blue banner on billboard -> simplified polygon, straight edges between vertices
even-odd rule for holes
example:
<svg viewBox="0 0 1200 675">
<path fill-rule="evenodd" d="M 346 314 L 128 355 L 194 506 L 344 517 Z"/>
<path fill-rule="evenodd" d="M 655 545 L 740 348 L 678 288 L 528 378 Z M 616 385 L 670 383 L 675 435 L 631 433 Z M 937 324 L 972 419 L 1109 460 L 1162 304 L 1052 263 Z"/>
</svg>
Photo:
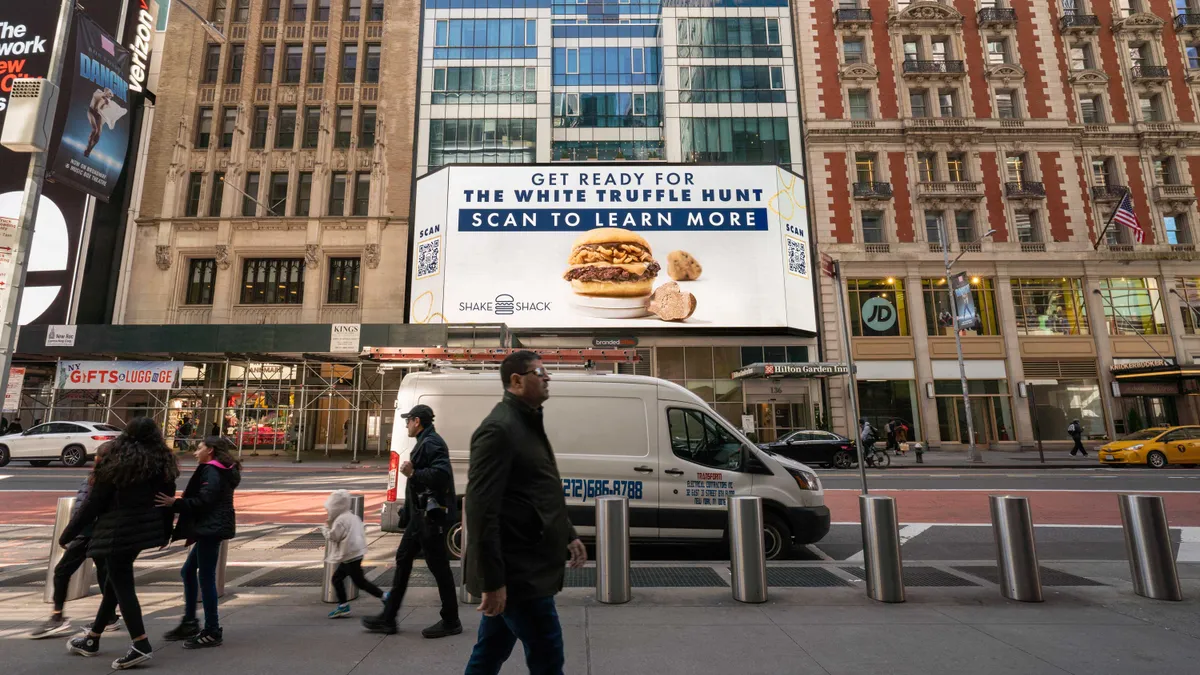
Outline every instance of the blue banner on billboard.
<svg viewBox="0 0 1200 675">
<path fill-rule="evenodd" d="M 109 200 L 121 174 L 127 152 L 131 124 L 129 95 L 130 52 L 85 15 L 79 15 L 76 24 L 76 54 L 74 60 L 74 77 L 70 81 L 70 95 L 65 123 L 50 168 L 53 180 L 86 192 L 105 202 Z"/>
</svg>

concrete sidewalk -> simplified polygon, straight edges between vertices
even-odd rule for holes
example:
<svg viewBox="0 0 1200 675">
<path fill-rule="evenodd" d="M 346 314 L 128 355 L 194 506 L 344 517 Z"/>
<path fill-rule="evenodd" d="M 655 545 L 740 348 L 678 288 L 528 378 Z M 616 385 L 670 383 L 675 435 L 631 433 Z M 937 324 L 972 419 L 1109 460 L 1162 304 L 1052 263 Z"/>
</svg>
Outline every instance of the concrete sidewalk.
<svg viewBox="0 0 1200 675">
<path fill-rule="evenodd" d="M 916 453 L 910 452 L 903 456 L 891 453 L 891 469 L 928 468 L 987 469 L 1010 468 L 1023 469 L 1093 469 L 1102 467 L 1095 453 L 1090 450 L 1087 456 L 1071 456 L 1068 450 L 1056 450 L 1044 451 L 1044 464 L 1036 450 L 1014 452 L 985 450 L 981 452 L 983 461 L 979 463 L 971 462 L 966 451 L 926 451 L 922 456 L 923 463 L 917 463 Z"/>
<path fill-rule="evenodd" d="M 1107 585 L 1046 589 L 1046 603 L 1034 605 L 1005 601 L 992 583 L 970 588 L 909 588 L 907 604 L 883 605 L 867 600 L 860 584 L 839 588 L 772 588 L 770 603 L 754 606 L 733 602 L 728 588 L 635 588 L 633 603 L 621 606 L 598 605 L 591 589 L 570 589 L 559 596 L 568 659 L 565 673 L 594 675 L 732 673 L 743 675 L 811 674 L 982 675 L 1014 674 L 1144 675 L 1195 672 L 1200 646 L 1200 566 L 1183 566 L 1185 603 L 1157 603 L 1132 594 L 1124 564 L 1073 564 L 1071 571 Z M 331 606 L 316 601 L 314 589 L 241 589 L 221 601 L 225 646 L 191 653 L 158 637 L 178 620 L 180 595 L 150 586 L 139 589 L 156 653 L 148 666 L 152 671 L 187 674 L 256 673 L 390 675 L 401 672 L 434 675 L 462 673 L 479 619 L 472 607 L 461 608 L 466 634 L 433 642 L 420 638 L 419 629 L 437 620 L 436 594 L 433 588 L 413 588 L 402 611 L 402 633 L 387 637 L 363 633 L 356 619 L 377 609 L 377 602 L 365 595 L 353 604 L 353 620 L 328 621 L 324 616 Z M 103 638 L 101 658 L 87 659 L 65 654 L 65 637 L 35 643 L 21 637 L 47 614 L 39 592 L 1 592 L 0 597 L 0 645 L 6 675 L 100 673 L 127 648 L 127 635 L 113 633 Z M 98 602 L 90 597 L 67 606 L 76 624 L 86 621 Z M 519 647 L 503 673 L 525 673 Z"/>
</svg>

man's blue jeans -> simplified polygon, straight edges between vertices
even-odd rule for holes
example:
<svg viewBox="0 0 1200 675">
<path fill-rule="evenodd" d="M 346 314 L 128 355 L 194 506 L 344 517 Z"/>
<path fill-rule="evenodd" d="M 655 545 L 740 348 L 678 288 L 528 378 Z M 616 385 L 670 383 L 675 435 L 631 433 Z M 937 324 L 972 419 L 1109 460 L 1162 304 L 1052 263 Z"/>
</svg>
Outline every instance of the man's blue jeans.
<svg viewBox="0 0 1200 675">
<path fill-rule="evenodd" d="M 205 628 L 212 630 L 219 628 L 218 611 L 218 597 L 216 583 L 216 573 L 221 541 L 216 539 L 197 539 L 193 545 L 181 570 L 184 587 L 185 611 L 185 619 L 196 620 L 197 598 L 198 594 L 202 599 L 205 617 Z"/>
<path fill-rule="evenodd" d="M 518 639 L 522 642 L 530 675 L 562 675 L 565 661 L 563 635 L 553 596 L 508 603 L 504 612 L 496 617 L 482 617 L 475 646 L 465 671 L 465 675 L 496 675 L 510 655 Z"/>
</svg>

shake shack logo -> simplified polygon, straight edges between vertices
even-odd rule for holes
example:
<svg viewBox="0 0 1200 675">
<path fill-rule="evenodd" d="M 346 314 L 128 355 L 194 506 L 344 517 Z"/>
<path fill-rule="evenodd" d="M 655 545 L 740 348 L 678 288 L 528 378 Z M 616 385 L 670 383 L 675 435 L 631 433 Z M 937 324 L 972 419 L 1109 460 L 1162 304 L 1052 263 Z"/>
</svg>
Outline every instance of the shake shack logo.
<svg viewBox="0 0 1200 675">
<path fill-rule="evenodd" d="M 520 301 L 510 294 L 502 293 L 491 300 L 475 302 L 461 301 L 457 305 L 460 312 L 482 312 L 499 316 L 511 316 L 518 313 L 527 312 L 546 312 L 551 311 L 552 303 L 548 301 Z"/>
</svg>

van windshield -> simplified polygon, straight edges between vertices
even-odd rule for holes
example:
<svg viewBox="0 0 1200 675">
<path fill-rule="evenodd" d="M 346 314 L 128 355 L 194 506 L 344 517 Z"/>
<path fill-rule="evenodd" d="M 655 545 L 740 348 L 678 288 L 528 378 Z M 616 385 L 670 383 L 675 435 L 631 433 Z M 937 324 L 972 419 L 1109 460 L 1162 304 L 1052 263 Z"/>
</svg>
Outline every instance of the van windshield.
<svg viewBox="0 0 1200 675">
<path fill-rule="evenodd" d="M 736 471 L 741 471 L 743 459 L 743 450 L 742 443 L 711 417 L 701 411 L 680 409 L 668 410 L 668 419 L 673 453 L 682 459 L 707 467 Z"/>
</svg>

